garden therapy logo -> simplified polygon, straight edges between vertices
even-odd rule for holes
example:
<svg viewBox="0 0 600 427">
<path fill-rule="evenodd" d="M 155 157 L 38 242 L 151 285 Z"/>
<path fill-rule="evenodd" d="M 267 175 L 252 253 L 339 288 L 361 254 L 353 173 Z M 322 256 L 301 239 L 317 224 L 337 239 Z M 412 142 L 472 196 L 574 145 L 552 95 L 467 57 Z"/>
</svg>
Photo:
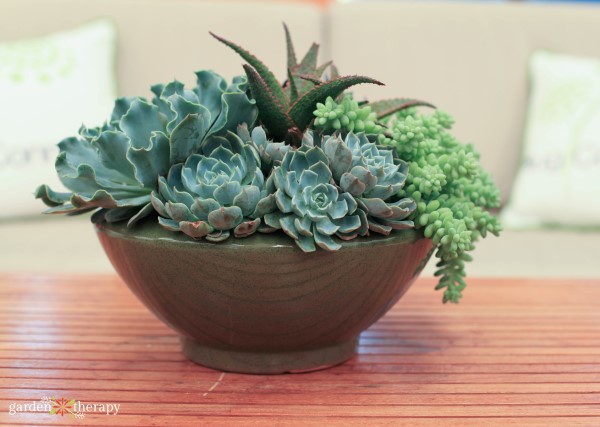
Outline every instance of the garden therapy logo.
<svg viewBox="0 0 600 427">
<path fill-rule="evenodd" d="M 47 413 L 61 417 L 68 416 L 74 418 L 83 419 L 88 414 L 118 415 L 120 404 L 112 403 L 83 402 L 79 400 L 60 397 L 51 397 L 43 396 L 40 401 L 36 401 L 25 403 L 20 403 L 14 402 L 9 405 L 9 415 L 14 415 L 20 412 L 25 412 L 29 413 L 34 412 Z"/>
</svg>

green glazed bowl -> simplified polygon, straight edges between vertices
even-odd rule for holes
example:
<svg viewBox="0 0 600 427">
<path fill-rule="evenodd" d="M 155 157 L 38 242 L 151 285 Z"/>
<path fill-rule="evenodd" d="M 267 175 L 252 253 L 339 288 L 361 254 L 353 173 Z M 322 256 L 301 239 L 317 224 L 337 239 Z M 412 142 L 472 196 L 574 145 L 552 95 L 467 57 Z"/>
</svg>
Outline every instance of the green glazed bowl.
<svg viewBox="0 0 600 427">
<path fill-rule="evenodd" d="M 388 311 L 408 289 L 425 265 L 432 252 L 432 242 L 413 230 L 398 231 L 387 237 L 358 238 L 344 243 L 342 249 L 333 253 L 322 250 L 305 254 L 284 234 L 258 234 L 242 239 L 231 238 L 221 244 L 192 240 L 183 234 L 166 231 L 153 221 L 146 221 L 131 229 L 122 224 L 96 224 L 96 230 L 101 243 L 117 272 L 138 298 L 158 317 L 181 335 L 183 354 L 198 364 L 225 371 L 268 374 L 317 370 L 344 362 L 355 354 L 359 335 Z"/>
</svg>

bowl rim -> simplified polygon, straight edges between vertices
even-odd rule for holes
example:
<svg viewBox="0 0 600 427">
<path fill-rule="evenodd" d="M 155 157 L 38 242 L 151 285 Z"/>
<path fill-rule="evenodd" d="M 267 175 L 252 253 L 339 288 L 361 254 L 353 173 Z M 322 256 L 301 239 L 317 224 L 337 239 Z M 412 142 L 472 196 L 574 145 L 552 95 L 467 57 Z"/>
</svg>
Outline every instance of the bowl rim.
<svg viewBox="0 0 600 427">
<path fill-rule="evenodd" d="M 244 238 L 237 238 L 231 237 L 223 242 L 215 243 L 204 240 L 195 240 L 181 232 L 174 232 L 166 230 L 154 219 L 146 219 L 128 228 L 126 222 L 110 223 L 105 221 L 93 224 L 97 234 L 103 234 L 112 239 L 124 239 L 138 243 L 157 244 L 166 246 L 187 247 L 196 246 L 200 249 L 238 250 L 246 247 L 281 250 L 296 250 L 301 251 L 292 238 L 281 231 L 273 233 L 257 233 Z M 339 250 L 365 248 L 373 246 L 382 246 L 402 244 L 409 244 L 425 238 L 420 230 L 414 229 L 406 229 L 404 230 L 393 230 L 388 236 L 373 234 L 367 237 L 358 236 L 357 238 L 347 241 L 336 239 L 343 247 Z M 328 252 L 317 248 L 317 252 Z"/>
</svg>

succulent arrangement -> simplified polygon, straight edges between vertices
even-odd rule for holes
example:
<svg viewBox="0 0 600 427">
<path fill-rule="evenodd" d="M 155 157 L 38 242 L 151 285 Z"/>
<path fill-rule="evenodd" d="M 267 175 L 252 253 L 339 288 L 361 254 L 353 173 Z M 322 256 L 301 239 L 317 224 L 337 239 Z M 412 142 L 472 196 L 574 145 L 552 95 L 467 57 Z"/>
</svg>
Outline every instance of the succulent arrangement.
<svg viewBox="0 0 600 427">
<path fill-rule="evenodd" d="M 35 193 L 49 208 L 46 212 L 73 215 L 93 211 L 92 222 L 126 222 L 132 228 L 143 218 L 155 216 L 164 229 L 213 242 L 260 233 L 284 232 L 305 252 L 342 250 L 344 241 L 376 234 L 388 235 L 399 230 L 416 228 L 433 241 L 438 259 L 439 289 L 444 289 L 444 302 L 458 302 L 465 286 L 465 264 L 476 241 L 490 233 L 497 235 L 502 227 L 488 209 L 499 206 L 499 193 L 490 176 L 482 168 L 473 146 L 460 143 L 451 133 L 452 118 L 429 103 L 413 99 L 395 99 L 373 102 L 355 100 L 346 90 L 357 84 L 382 84 L 365 76 L 340 76 L 332 62 L 317 66 L 318 45 L 314 44 L 299 62 L 287 28 L 287 79 L 280 83 L 266 65 L 243 48 L 218 36 L 212 35 L 243 57 L 245 74 L 228 83 L 214 71 L 197 71 L 197 85 L 189 89 L 178 81 L 152 87 L 153 98 L 119 98 L 109 119 L 100 127 L 80 129 L 78 136 L 61 140 L 55 169 L 68 192 L 57 192 L 42 184 Z"/>
</svg>

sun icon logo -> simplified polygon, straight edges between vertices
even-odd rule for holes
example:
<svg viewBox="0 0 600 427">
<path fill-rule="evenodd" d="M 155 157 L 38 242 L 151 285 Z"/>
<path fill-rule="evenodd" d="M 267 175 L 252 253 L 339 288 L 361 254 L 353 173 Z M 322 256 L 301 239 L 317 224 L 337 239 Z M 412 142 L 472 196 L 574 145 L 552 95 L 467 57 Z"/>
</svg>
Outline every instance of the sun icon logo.
<svg viewBox="0 0 600 427">
<path fill-rule="evenodd" d="M 74 399 L 68 401 L 62 397 L 59 399 L 53 397 L 51 400 L 52 404 L 52 408 L 50 412 L 51 415 L 55 415 L 53 414 L 64 416 L 65 414 L 73 416 L 73 406 L 76 400 Z"/>
</svg>

